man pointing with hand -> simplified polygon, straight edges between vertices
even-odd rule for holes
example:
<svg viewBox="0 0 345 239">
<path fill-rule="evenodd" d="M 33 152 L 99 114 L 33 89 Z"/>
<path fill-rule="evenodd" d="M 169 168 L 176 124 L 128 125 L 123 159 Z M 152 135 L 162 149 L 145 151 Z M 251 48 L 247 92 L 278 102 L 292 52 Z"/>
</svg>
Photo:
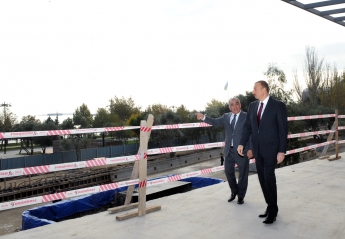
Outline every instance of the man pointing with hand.
<svg viewBox="0 0 345 239">
<path fill-rule="evenodd" d="M 224 154 L 225 158 L 224 169 L 230 189 L 231 189 L 231 195 L 227 202 L 233 201 L 237 195 L 238 199 L 238 204 L 243 204 L 247 189 L 248 183 L 249 162 L 248 157 L 251 158 L 252 156 L 252 152 L 250 149 L 250 144 L 248 144 L 244 151 L 245 151 L 246 155 L 239 156 L 236 150 L 239 143 L 247 113 L 242 111 L 241 110 L 241 104 L 238 98 L 233 98 L 229 100 L 229 108 L 231 112 L 223 114 L 220 118 L 211 118 L 205 115 L 200 113 L 196 113 L 197 119 L 205 122 L 214 126 L 223 126 L 225 130 L 225 143 Z M 235 173 L 235 164 L 239 165 L 238 166 L 239 174 L 237 184 Z"/>
</svg>

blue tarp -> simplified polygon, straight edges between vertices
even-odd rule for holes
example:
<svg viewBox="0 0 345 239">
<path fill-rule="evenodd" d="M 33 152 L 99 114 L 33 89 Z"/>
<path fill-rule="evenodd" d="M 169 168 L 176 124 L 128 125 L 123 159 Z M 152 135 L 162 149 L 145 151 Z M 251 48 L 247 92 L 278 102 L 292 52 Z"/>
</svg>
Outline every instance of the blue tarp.
<svg viewBox="0 0 345 239">
<path fill-rule="evenodd" d="M 100 208 L 114 200 L 115 193 L 127 190 L 128 186 L 120 188 L 106 191 L 86 196 L 79 197 L 68 200 L 64 200 L 59 202 L 46 205 L 27 210 L 22 213 L 22 230 L 32 229 L 33 228 L 50 224 L 56 223 L 55 221 L 65 218 L 74 214 Z M 181 181 L 190 182 L 192 183 L 192 188 L 195 189 L 204 187 L 223 182 L 226 182 L 221 179 L 200 177 L 193 177 L 181 180 Z M 160 178 L 168 177 L 173 175 L 168 175 Z M 159 178 L 154 178 L 153 180 Z"/>
</svg>

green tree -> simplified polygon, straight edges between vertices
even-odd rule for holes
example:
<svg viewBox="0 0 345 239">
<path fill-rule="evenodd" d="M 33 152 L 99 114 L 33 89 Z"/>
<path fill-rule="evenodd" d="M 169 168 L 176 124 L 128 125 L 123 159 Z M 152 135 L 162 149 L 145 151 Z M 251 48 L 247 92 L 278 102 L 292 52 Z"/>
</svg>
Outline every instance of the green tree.
<svg viewBox="0 0 345 239">
<path fill-rule="evenodd" d="M 58 116 L 56 116 L 54 123 L 57 127 L 58 127 L 60 123 L 59 122 Z"/>
<path fill-rule="evenodd" d="M 94 128 L 98 128 L 110 126 L 111 125 L 110 114 L 105 108 L 98 108 L 97 112 L 94 118 L 93 125 Z"/>
<path fill-rule="evenodd" d="M 206 111 L 209 110 L 211 114 L 211 111 L 216 115 L 212 116 L 210 117 L 215 117 L 220 115 L 221 114 L 220 109 L 221 109 L 229 102 L 222 102 L 218 100 L 214 99 L 211 99 L 211 101 L 206 103 Z"/>
<path fill-rule="evenodd" d="M 168 146 L 172 146 L 172 142 L 175 137 L 179 137 L 180 133 L 175 129 L 168 129 L 166 130 L 155 130 L 151 132 L 151 139 L 152 137 L 154 143 L 159 145 L 160 147 L 165 142 Z M 181 121 L 180 117 L 176 115 L 173 111 L 169 110 L 167 111 L 161 115 L 160 119 L 156 120 L 154 120 L 154 125 L 166 125 L 177 124 L 181 122 Z"/>
<path fill-rule="evenodd" d="M 239 99 L 241 103 L 241 110 L 245 112 L 248 112 L 248 108 L 250 103 L 256 100 L 254 96 L 251 91 L 246 91 L 245 95 L 240 94 L 236 96 Z"/>
<path fill-rule="evenodd" d="M 75 150 L 77 158 L 77 162 L 81 160 L 81 150 L 84 149 L 88 148 L 91 146 L 92 142 L 91 135 L 85 134 L 81 135 L 75 135 L 67 139 L 63 139 L 60 141 L 60 145 L 62 149 L 66 151 Z"/>
<path fill-rule="evenodd" d="M 267 82 L 270 88 L 269 94 L 273 97 L 280 100 L 286 104 L 293 100 L 292 99 L 293 92 L 292 90 L 288 91 L 286 90 L 286 86 L 285 86 L 287 82 L 286 76 L 283 70 L 282 70 L 274 63 L 269 63 L 267 70 L 264 73 L 268 80 Z"/>
<path fill-rule="evenodd" d="M 0 113 L 0 132 L 6 132 L 11 131 L 11 128 L 16 124 L 17 120 L 17 116 L 12 112 L 5 106 L 1 112 Z"/>
<path fill-rule="evenodd" d="M 306 55 L 304 65 L 304 69 L 305 81 L 308 89 L 307 98 L 311 107 L 312 106 L 313 107 L 318 105 L 319 103 L 318 92 L 322 83 L 324 80 L 324 74 L 323 74 L 325 67 L 324 59 L 323 57 L 319 57 L 317 52 L 314 47 L 307 46 L 306 49 Z"/>
<path fill-rule="evenodd" d="M 326 107 L 331 108 L 337 109 L 339 110 L 339 114 L 341 114 L 345 113 L 345 71 L 339 74 L 335 65 L 334 67 L 330 74 L 330 77 L 326 79 L 322 82 L 322 86 L 321 86 L 323 90 L 320 91 L 319 96 L 321 100 L 321 104 Z"/>
<path fill-rule="evenodd" d="M 60 127 L 61 127 L 61 129 L 65 130 L 69 129 L 73 129 L 74 128 L 74 124 L 72 119 L 69 117 L 63 121 Z"/>
<path fill-rule="evenodd" d="M 31 115 L 26 115 L 28 116 L 23 116 L 19 124 L 21 129 L 19 130 L 24 131 L 32 131 L 33 127 L 36 123 L 41 123 L 39 119 L 36 119 L 36 117 Z"/>
<path fill-rule="evenodd" d="M 223 102 L 213 99 L 211 101 L 206 104 L 206 109 L 205 111 L 208 116 L 212 118 L 216 118 L 221 117 L 224 111 L 224 106 L 228 105 L 228 103 Z M 217 137 L 222 131 L 223 135 L 225 133 L 224 128 L 220 126 L 216 127 L 217 126 L 211 126 L 213 127 L 209 127 L 205 128 L 205 131 L 208 136 L 210 142 L 216 142 L 218 141 Z"/>
<path fill-rule="evenodd" d="M 177 107 L 176 114 L 177 115 L 178 115 L 181 120 L 182 123 L 187 123 L 189 119 L 190 115 L 190 111 L 182 104 L 181 106 Z"/>
<path fill-rule="evenodd" d="M 50 116 L 48 116 L 48 118 L 43 122 L 47 124 L 50 122 L 54 122 Z"/>
<path fill-rule="evenodd" d="M 152 114 L 155 118 L 157 118 L 161 115 L 165 113 L 165 112 L 169 110 L 169 108 L 165 105 L 163 105 L 159 103 L 155 104 L 153 104 L 148 106 L 145 111 L 148 113 Z"/>
<path fill-rule="evenodd" d="M 194 143 L 199 144 L 200 142 L 200 137 L 205 134 L 205 128 L 201 127 L 194 127 L 196 128 L 191 128 L 183 129 L 183 132 L 187 140 L 191 140 L 193 144 Z M 188 123 L 192 123 L 196 122 L 195 112 L 196 113 L 198 112 L 195 110 L 194 109 L 191 113 L 191 115 L 188 121 Z"/>
<path fill-rule="evenodd" d="M 120 122 L 115 122 L 118 123 L 120 125 L 124 125 L 124 123 L 131 115 L 136 113 L 140 113 L 140 107 L 136 106 L 132 98 L 125 99 L 124 97 L 120 98 L 119 98 L 115 96 L 114 99 L 110 99 L 110 106 L 109 104 L 110 110 L 110 114 L 115 114 L 117 117 L 119 121 Z"/>
<path fill-rule="evenodd" d="M 88 128 L 92 127 L 93 119 L 93 117 L 91 113 L 86 104 L 83 103 L 80 107 L 77 108 L 73 114 L 73 119 L 74 125 L 80 125 L 80 128 Z"/>
<path fill-rule="evenodd" d="M 30 115 L 26 115 L 28 116 L 23 116 L 19 124 L 16 124 L 12 129 L 13 132 L 29 131 L 33 131 L 34 126 L 41 123 L 41 121 L 34 116 Z M 33 142 L 32 138 L 21 138 L 21 145 L 22 147 L 27 153 L 32 155 L 33 153 Z M 27 148 L 29 148 L 31 145 L 31 148 L 30 153 Z"/>
<path fill-rule="evenodd" d="M 141 120 L 146 120 L 148 115 L 145 111 L 144 113 L 140 113 L 132 114 L 128 120 L 128 125 L 131 126 L 140 126 L 141 122 Z M 138 139 L 139 141 L 140 135 L 140 129 L 135 129 L 130 131 L 130 137 L 134 137 Z M 155 122 L 155 119 L 154 120 Z"/>
<path fill-rule="evenodd" d="M 56 140 L 60 137 L 56 136 L 43 136 L 41 137 L 34 137 L 33 139 L 33 143 L 39 145 L 40 145 L 41 148 L 44 155 L 46 151 L 46 148 L 52 146 L 53 144 L 53 140 Z M 37 123 L 33 126 L 33 130 L 36 131 L 42 131 L 55 130 L 58 128 L 52 120 L 47 122 L 41 123 Z"/>
<path fill-rule="evenodd" d="M 294 70 L 293 73 L 294 79 L 293 84 L 293 88 L 292 90 L 295 95 L 297 99 L 296 101 L 298 104 L 302 104 L 303 89 L 301 84 L 300 83 L 298 79 L 297 70 Z"/>
</svg>

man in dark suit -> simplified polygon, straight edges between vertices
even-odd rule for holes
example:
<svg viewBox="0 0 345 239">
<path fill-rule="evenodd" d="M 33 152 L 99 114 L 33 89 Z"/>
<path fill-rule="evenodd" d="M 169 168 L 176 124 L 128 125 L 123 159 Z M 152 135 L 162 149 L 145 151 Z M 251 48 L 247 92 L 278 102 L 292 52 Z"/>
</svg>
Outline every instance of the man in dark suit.
<svg viewBox="0 0 345 239">
<path fill-rule="evenodd" d="M 287 115 L 285 103 L 272 98 L 269 94 L 269 87 L 266 81 L 259 81 L 254 84 L 253 94 L 257 100 L 250 104 L 240 143 L 237 150 L 240 155 L 243 155 L 243 149 L 251 136 L 251 145 L 256 162 L 256 166 L 259 180 L 267 206 L 266 211 L 258 217 L 266 218 L 262 223 L 269 224 L 274 222 L 278 213 L 277 196 L 277 190 L 275 172 L 275 166 L 284 160 L 287 143 Z"/>
<path fill-rule="evenodd" d="M 197 119 L 205 122 L 214 126 L 223 126 L 225 129 L 225 149 L 224 147 L 225 163 L 224 168 L 228 183 L 231 190 L 231 195 L 227 202 L 233 201 L 238 194 L 238 204 L 243 204 L 245 195 L 247 190 L 248 182 L 249 162 L 248 157 L 251 158 L 252 156 L 252 151 L 247 149 L 251 146 L 249 143 L 245 149 L 246 156 L 239 156 L 236 150 L 239 143 L 247 113 L 242 111 L 241 110 L 241 104 L 238 98 L 232 98 L 229 102 L 229 108 L 231 112 L 223 114 L 223 116 L 216 118 L 211 118 L 205 115 L 196 112 Z M 237 184 L 235 173 L 235 162 L 238 166 L 239 174 L 238 182 Z"/>
</svg>

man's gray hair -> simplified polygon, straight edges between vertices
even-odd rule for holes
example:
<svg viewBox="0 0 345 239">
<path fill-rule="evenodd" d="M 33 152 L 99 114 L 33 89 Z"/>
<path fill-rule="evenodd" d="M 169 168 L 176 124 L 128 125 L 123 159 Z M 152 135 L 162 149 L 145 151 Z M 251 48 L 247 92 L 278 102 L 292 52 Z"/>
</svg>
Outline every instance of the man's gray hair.
<svg viewBox="0 0 345 239">
<path fill-rule="evenodd" d="M 231 101 L 235 100 L 239 102 L 241 104 L 240 100 L 236 97 L 234 97 L 230 99 L 228 103 L 230 104 L 228 105 L 231 105 Z"/>
</svg>

